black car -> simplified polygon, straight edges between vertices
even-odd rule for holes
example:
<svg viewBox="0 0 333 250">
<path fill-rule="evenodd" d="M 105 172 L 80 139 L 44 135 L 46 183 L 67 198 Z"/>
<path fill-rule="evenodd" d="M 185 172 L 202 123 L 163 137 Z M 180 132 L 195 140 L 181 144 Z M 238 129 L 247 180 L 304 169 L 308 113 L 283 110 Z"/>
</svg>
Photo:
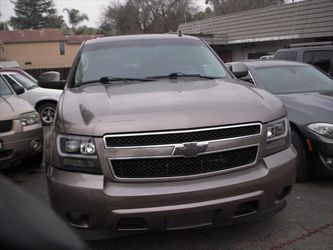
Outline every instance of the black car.
<svg viewBox="0 0 333 250">
<path fill-rule="evenodd" d="M 291 44 L 289 48 L 280 49 L 275 53 L 274 58 L 276 60 L 282 60 L 295 61 L 302 62 L 310 64 L 314 66 L 333 77 L 333 42 L 315 42 L 311 43 Z"/>
<path fill-rule="evenodd" d="M 333 176 L 333 80 L 328 76 L 310 65 L 296 62 L 286 61 L 243 61 L 228 63 L 229 67 L 236 77 L 251 83 L 272 93 L 279 97 L 284 103 L 287 110 L 292 132 L 292 142 L 298 153 L 298 158 L 297 177 L 298 181 L 304 181 L 308 178 L 309 173 L 318 175 Z"/>
</svg>

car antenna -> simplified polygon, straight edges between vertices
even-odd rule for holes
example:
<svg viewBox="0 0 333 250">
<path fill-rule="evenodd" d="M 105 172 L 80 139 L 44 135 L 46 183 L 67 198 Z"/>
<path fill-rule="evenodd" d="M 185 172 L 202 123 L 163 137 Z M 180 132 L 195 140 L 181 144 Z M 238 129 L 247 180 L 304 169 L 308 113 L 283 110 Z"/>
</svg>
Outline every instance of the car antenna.
<svg viewBox="0 0 333 250">
<path fill-rule="evenodd" d="M 178 36 L 181 37 L 183 36 L 182 32 L 180 31 L 182 30 L 178 30 Z"/>
</svg>

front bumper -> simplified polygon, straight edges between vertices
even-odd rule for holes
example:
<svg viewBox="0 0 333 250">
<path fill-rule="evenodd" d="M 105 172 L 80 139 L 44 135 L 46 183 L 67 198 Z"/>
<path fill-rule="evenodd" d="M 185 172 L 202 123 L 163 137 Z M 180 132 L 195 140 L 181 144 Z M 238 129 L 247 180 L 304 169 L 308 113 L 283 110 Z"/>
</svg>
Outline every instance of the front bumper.
<svg viewBox="0 0 333 250">
<path fill-rule="evenodd" d="M 71 172 L 60 170 L 48 165 L 47 173 L 48 187 L 51 204 L 62 217 L 66 219 L 68 223 L 80 230 L 81 234 L 87 236 L 88 232 L 110 233 L 115 236 L 119 231 L 125 232 L 156 230 L 171 230 L 210 226 L 226 225 L 245 220 L 254 219 L 265 214 L 277 212 L 285 206 L 285 199 L 295 181 L 296 169 L 296 153 L 291 147 L 283 151 L 264 158 L 255 166 L 247 169 L 215 176 L 193 179 L 162 182 L 138 183 L 125 183 L 110 181 L 102 175 L 94 175 Z"/>
<path fill-rule="evenodd" d="M 0 169 L 12 166 L 14 164 L 19 163 L 23 159 L 32 156 L 41 152 L 42 148 L 43 136 L 43 132 L 41 124 L 38 124 L 25 127 L 22 127 L 19 120 L 14 120 L 12 130 L 5 133 L 0 133 L 0 138 L 3 144 L 3 148 L 0 152 Z M 33 143 L 38 142 L 40 146 L 34 148 L 32 144 L 37 145 Z"/>
</svg>

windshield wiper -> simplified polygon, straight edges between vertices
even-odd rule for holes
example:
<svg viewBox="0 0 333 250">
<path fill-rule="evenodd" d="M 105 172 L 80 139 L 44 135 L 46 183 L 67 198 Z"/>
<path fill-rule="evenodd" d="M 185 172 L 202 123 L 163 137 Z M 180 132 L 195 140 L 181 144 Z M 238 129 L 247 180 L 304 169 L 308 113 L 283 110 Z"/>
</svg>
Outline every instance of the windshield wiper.
<svg viewBox="0 0 333 250">
<path fill-rule="evenodd" d="M 223 77 L 207 76 L 199 74 L 187 74 L 180 72 L 175 72 L 167 75 L 155 76 L 146 77 L 146 79 L 164 79 L 162 78 L 177 79 L 179 77 L 194 77 L 208 79 L 219 79 Z"/>
<path fill-rule="evenodd" d="M 86 84 L 97 83 L 107 84 L 111 82 L 120 81 L 125 81 L 123 82 L 132 81 L 136 81 L 147 82 L 152 81 L 155 79 L 139 78 L 134 78 L 118 77 L 106 76 L 108 77 L 103 77 L 99 79 L 87 81 L 77 83 L 77 85 L 78 87 Z"/>
</svg>

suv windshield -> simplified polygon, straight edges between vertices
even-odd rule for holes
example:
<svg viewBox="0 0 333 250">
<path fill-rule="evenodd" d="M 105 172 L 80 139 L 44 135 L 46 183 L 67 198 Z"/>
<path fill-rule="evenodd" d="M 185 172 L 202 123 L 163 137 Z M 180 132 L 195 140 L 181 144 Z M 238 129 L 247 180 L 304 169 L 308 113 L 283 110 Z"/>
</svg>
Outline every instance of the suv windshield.
<svg viewBox="0 0 333 250">
<path fill-rule="evenodd" d="M 261 79 L 263 84 L 268 91 L 274 94 L 294 93 L 301 92 L 333 91 L 333 80 L 318 70 L 313 67 L 309 66 L 289 66 L 269 67 L 256 68 L 256 73 Z"/>
<path fill-rule="evenodd" d="M 8 86 L 2 78 L 0 75 L 0 96 L 7 95 L 11 95 L 12 93 L 12 92 Z"/>
<path fill-rule="evenodd" d="M 74 86 L 78 86 L 82 82 L 93 81 L 102 77 L 106 77 L 111 76 L 115 78 L 145 78 L 163 76 L 168 76 L 179 72 L 179 76 L 184 75 L 196 75 L 202 77 L 221 78 L 226 76 L 227 74 L 221 63 L 205 44 L 199 40 L 180 38 L 178 39 L 153 39 L 147 40 L 117 41 L 105 43 L 97 43 L 86 46 L 83 50 L 75 72 Z"/>
</svg>

